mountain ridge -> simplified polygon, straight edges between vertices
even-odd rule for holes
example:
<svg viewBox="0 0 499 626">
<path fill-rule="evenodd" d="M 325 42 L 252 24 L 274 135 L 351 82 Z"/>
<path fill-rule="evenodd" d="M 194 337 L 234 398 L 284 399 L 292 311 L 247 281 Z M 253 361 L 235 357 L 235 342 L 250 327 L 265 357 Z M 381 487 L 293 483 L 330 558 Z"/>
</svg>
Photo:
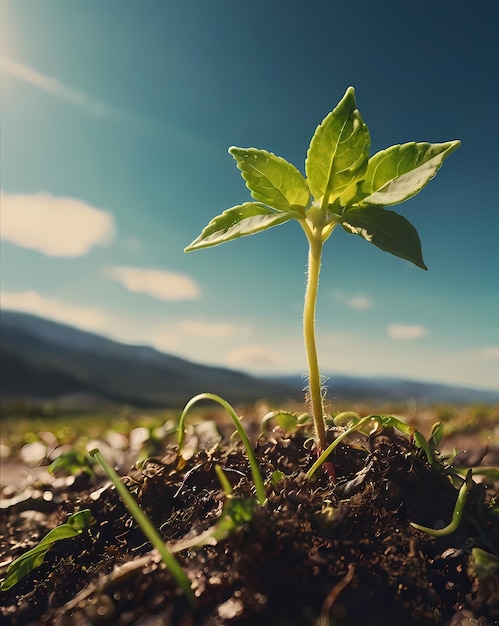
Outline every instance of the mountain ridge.
<svg viewBox="0 0 499 626">
<path fill-rule="evenodd" d="M 253 402 L 263 397 L 274 401 L 303 400 L 304 378 L 299 375 L 257 377 L 223 367 L 198 364 L 144 345 L 128 345 L 91 332 L 26 313 L 4 310 L 0 317 L 0 378 L 1 382 L 0 401 L 4 404 L 15 400 L 60 401 L 72 399 L 74 403 L 123 403 L 137 406 L 174 408 L 182 406 L 194 395 L 206 391 L 221 395 L 230 402 Z M 383 376 L 363 378 L 331 373 L 329 388 L 330 401 L 341 399 L 375 401 L 396 401 L 413 399 L 428 403 L 499 403 L 499 390 L 484 390 Z"/>
<path fill-rule="evenodd" d="M 254 401 L 261 397 L 292 399 L 295 390 L 282 383 L 261 379 L 230 369 L 199 364 L 171 355 L 160 352 L 149 346 L 135 346 L 121 343 L 93 333 L 29 314 L 3 310 L 0 320 L 1 343 L 0 375 L 2 382 L 1 399 L 56 399 L 61 396 L 88 393 L 108 401 L 121 402 L 147 407 L 163 406 L 172 407 L 181 406 L 197 393 L 208 391 L 224 396 L 230 402 Z M 50 393 L 45 393 L 39 378 L 49 385 Z"/>
</svg>

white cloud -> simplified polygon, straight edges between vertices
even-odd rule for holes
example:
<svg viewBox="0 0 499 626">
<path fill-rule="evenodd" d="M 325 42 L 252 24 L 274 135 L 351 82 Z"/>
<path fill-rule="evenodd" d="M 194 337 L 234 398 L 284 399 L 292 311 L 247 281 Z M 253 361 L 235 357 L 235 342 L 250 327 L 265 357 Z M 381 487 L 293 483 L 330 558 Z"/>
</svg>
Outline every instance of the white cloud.
<svg viewBox="0 0 499 626">
<path fill-rule="evenodd" d="M 179 329 L 183 334 L 205 338 L 222 338 L 230 336 L 235 332 L 235 328 L 228 324 L 220 324 L 210 323 L 199 320 L 200 321 L 192 320 L 186 320 L 179 323 Z"/>
<path fill-rule="evenodd" d="M 393 324 L 387 327 L 387 333 L 390 338 L 397 340 L 408 340 L 417 339 L 422 337 L 428 334 L 428 330 L 424 327 L 419 325 L 413 325 Z"/>
<path fill-rule="evenodd" d="M 46 297 L 35 291 L 25 291 L 23 292 L 2 292 L 0 296 L 0 301 L 2 309 L 8 309 L 28 313 L 91 331 L 102 331 L 111 324 L 107 315 L 95 308 L 68 304 L 59 300 Z"/>
<path fill-rule="evenodd" d="M 152 333 L 147 337 L 146 342 L 153 346 L 158 350 L 168 353 L 173 352 L 179 352 L 182 346 L 178 335 L 168 330 L 160 330 Z M 141 340 L 143 343 L 144 339 Z"/>
<path fill-rule="evenodd" d="M 489 346 L 479 351 L 479 355 L 482 357 L 489 359 L 495 359 L 499 358 L 499 346 Z"/>
<path fill-rule="evenodd" d="M 480 360 L 499 359 L 499 346 L 491 345 L 482 348 L 464 352 L 460 353 L 464 358 L 482 359 Z"/>
<path fill-rule="evenodd" d="M 345 305 L 354 310 L 366 310 L 372 308 L 373 302 L 371 298 L 365 295 L 361 294 L 348 295 L 341 291 L 337 291 L 333 293 L 334 299 L 339 302 Z"/>
<path fill-rule="evenodd" d="M 130 291 L 138 293 L 144 293 L 156 299 L 168 301 L 175 301 L 195 299 L 200 298 L 200 290 L 198 286 L 190 277 L 165 270 L 157 269 L 137 268 L 121 266 L 109 267 L 104 269 L 104 275 L 111 279 L 121 283 L 124 287 Z"/>
<path fill-rule="evenodd" d="M 133 236 L 128 236 L 124 242 L 125 247 L 127 251 L 133 254 L 137 254 L 142 252 L 144 247 L 141 241 L 137 238 Z"/>
<path fill-rule="evenodd" d="M 36 194 L 10 194 L 2 193 L 0 199 L 1 206 L 0 221 L 1 225 L 0 234 L 1 238 L 22 247 L 28 248 L 49 256 L 68 257 L 78 257 L 86 254 L 93 246 L 109 244 L 115 235 L 113 215 L 109 212 L 93 207 L 78 199 L 66 197 L 59 197 L 40 192 Z"/>
<path fill-rule="evenodd" d="M 105 116 L 110 113 L 109 107 L 101 101 L 93 98 L 81 91 L 63 84 L 62 82 L 57 79 L 42 73 L 33 68 L 14 60 L 4 56 L 0 56 L 0 70 L 21 81 L 26 83 L 67 102 L 85 109 L 87 113 L 100 118 Z"/>
<path fill-rule="evenodd" d="M 251 370 L 268 371 L 276 368 L 282 366 L 283 362 L 282 356 L 276 350 L 261 346 L 242 346 L 233 350 L 227 355 L 226 360 L 227 364 L 231 367 Z"/>
<path fill-rule="evenodd" d="M 179 132 L 172 129 L 166 129 L 162 126 L 134 116 L 118 108 L 93 97 L 83 91 L 67 85 L 58 79 L 43 73 L 27 65 L 8 57 L 0 55 L 0 71 L 14 78 L 69 104 L 74 105 L 90 116 L 100 119 L 111 119 L 127 126 L 148 134 L 152 137 L 171 140 L 175 132 L 179 142 L 183 139 L 185 143 L 187 131 Z"/>
</svg>

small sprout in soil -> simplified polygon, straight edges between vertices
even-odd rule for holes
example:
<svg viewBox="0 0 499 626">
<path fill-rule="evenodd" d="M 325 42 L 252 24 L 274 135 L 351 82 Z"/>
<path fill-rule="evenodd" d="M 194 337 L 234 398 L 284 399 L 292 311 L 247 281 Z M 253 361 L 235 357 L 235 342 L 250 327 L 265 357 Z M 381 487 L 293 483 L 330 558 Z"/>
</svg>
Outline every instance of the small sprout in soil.
<svg viewBox="0 0 499 626">
<path fill-rule="evenodd" d="M 499 556 L 491 554 L 478 547 L 474 547 L 471 551 L 471 557 L 469 563 L 469 568 L 473 574 L 475 574 L 479 579 L 483 579 L 495 577 L 499 576 Z"/>
<path fill-rule="evenodd" d="M 160 555 L 164 563 L 171 573 L 178 585 L 182 590 L 192 605 L 194 605 L 194 595 L 191 588 L 190 581 L 175 558 L 169 550 L 165 543 L 147 516 L 130 493 L 116 472 L 107 462 L 103 457 L 98 449 L 93 449 L 89 454 L 95 458 L 114 485 L 118 493 L 126 506 L 147 538 Z"/>
<path fill-rule="evenodd" d="M 232 207 L 213 219 L 185 250 L 189 251 L 215 246 L 228 241 L 263 231 L 291 220 L 297 221 L 305 233 L 309 247 L 307 280 L 303 318 L 303 331 L 309 371 L 308 394 L 314 418 L 319 451 L 327 449 L 322 380 L 319 369 L 315 332 L 315 314 L 323 247 L 335 228 L 341 226 L 347 233 L 357 235 L 384 251 L 407 260 L 425 270 L 418 232 L 406 218 L 385 208 L 405 201 L 418 193 L 435 175 L 445 159 L 460 145 L 459 141 L 432 144 L 411 142 L 392 146 L 369 157 L 370 141 L 369 131 L 356 105 L 354 88 L 349 87 L 341 101 L 317 128 L 311 141 L 305 162 L 305 178 L 294 165 L 266 150 L 233 147 L 229 149 L 255 202 L 248 202 Z"/>
<path fill-rule="evenodd" d="M 266 496 L 264 483 L 251 443 L 238 415 L 229 403 L 218 395 L 210 393 L 203 393 L 196 396 L 189 401 L 183 410 L 179 420 L 178 429 L 178 453 L 181 460 L 182 456 L 182 451 L 185 438 L 185 420 L 188 412 L 195 403 L 205 400 L 211 400 L 221 405 L 227 412 L 234 422 L 237 432 L 246 449 L 248 456 L 256 492 L 256 496 L 259 504 L 263 505 L 266 500 Z"/>
<path fill-rule="evenodd" d="M 48 472 L 55 474 L 59 472 L 76 476 L 80 474 L 85 474 L 90 477 L 94 476 L 94 471 L 96 460 L 89 456 L 85 446 L 81 446 L 72 448 L 61 453 L 48 467 Z"/>
<path fill-rule="evenodd" d="M 298 426 L 298 418 L 296 414 L 282 410 L 277 410 L 268 413 L 263 417 L 260 423 L 260 435 L 264 434 L 268 429 L 270 421 L 275 420 L 281 429 L 286 432 L 294 432 Z"/>
<path fill-rule="evenodd" d="M 215 525 L 203 532 L 192 538 L 178 541 L 174 544 L 173 551 L 176 552 L 186 549 L 216 544 L 230 536 L 232 532 L 251 521 L 253 517 L 253 513 L 256 503 L 253 498 L 238 498 L 234 497 L 232 487 L 221 466 L 216 463 L 215 471 L 219 480 L 226 497 L 222 512 Z"/>
<path fill-rule="evenodd" d="M 394 428 L 407 435 L 413 437 L 415 445 L 423 450 L 427 457 L 428 462 L 432 465 L 439 465 L 429 444 L 424 437 L 418 430 L 393 416 L 383 415 L 370 415 L 362 418 L 356 413 L 349 411 L 338 414 L 334 419 L 335 427 L 345 427 L 344 431 L 336 437 L 334 441 L 324 450 L 317 460 L 312 466 L 307 473 L 307 478 L 311 479 L 315 473 L 328 459 L 328 458 L 341 441 L 353 432 L 359 432 L 367 434 L 371 434 L 375 432 L 380 428 Z M 374 423 L 374 430 L 369 430 L 371 428 Z"/>
<path fill-rule="evenodd" d="M 222 467 L 218 463 L 215 466 L 215 471 L 224 492 L 226 496 L 230 497 L 233 493 L 232 486 L 225 473 Z"/>
<path fill-rule="evenodd" d="M 426 533 L 427 534 L 434 537 L 439 537 L 449 535 L 455 532 L 459 527 L 464 511 L 468 495 L 472 482 L 472 469 L 469 469 L 461 487 L 459 491 L 452 517 L 451 522 L 443 528 L 435 529 L 427 527 L 411 522 L 411 526 Z"/>
<path fill-rule="evenodd" d="M 66 522 L 49 531 L 45 537 L 34 547 L 16 559 L 8 566 L 7 573 L 7 577 L 0 587 L 2 591 L 6 591 L 10 589 L 20 581 L 24 577 L 42 564 L 49 549 L 58 541 L 79 535 L 95 521 L 93 518 L 89 509 L 84 509 L 70 515 Z"/>
</svg>

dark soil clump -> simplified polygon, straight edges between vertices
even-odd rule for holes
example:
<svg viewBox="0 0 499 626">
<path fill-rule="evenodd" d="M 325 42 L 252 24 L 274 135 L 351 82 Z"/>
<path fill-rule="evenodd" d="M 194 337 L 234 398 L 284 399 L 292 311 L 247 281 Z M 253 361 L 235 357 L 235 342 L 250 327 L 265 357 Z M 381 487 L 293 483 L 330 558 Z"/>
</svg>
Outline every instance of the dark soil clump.
<svg viewBox="0 0 499 626">
<path fill-rule="evenodd" d="M 298 432 L 288 436 L 278 429 L 257 443 L 256 453 L 267 487 L 267 503 L 257 506 L 245 449 L 237 442 L 223 443 L 197 453 L 179 470 L 176 448 L 170 447 L 163 458 L 149 459 L 123 479 L 176 555 L 191 582 L 197 603 L 193 610 L 111 486 L 99 489 L 81 479 L 70 487 L 50 487 L 51 496 L 35 491 L 26 499 L 14 499 L 2 510 L 0 558 L 4 565 L 27 550 L 76 510 L 89 508 L 96 522 L 80 536 L 56 543 L 41 565 L 0 597 L 0 623 L 18 625 L 42 624 L 53 626 L 102 624 L 154 626 L 180 625 L 359 626 L 400 625 L 494 626 L 499 623 L 499 521 L 491 512 L 497 494 L 498 482 L 471 483 L 464 516 L 456 532 L 436 539 L 409 525 L 412 521 L 433 528 L 446 526 L 452 517 L 458 491 L 445 472 L 444 462 L 430 465 L 424 451 L 389 429 L 339 445 L 332 456 L 338 478 L 335 483 L 322 467 L 310 481 L 304 475 L 317 458 L 306 433 Z M 232 516 L 236 527 L 226 538 L 197 547 L 178 548 L 210 530 L 227 511 L 227 500 L 234 504 Z M 220 464 L 234 491 L 230 497 L 222 490 L 214 467 Z"/>
</svg>

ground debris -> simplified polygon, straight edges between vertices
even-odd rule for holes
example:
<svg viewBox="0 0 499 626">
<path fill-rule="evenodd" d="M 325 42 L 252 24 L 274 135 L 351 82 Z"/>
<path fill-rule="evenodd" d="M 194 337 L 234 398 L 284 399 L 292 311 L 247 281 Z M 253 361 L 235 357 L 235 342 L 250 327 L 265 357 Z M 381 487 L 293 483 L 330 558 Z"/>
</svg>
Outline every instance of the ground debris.
<svg viewBox="0 0 499 626">
<path fill-rule="evenodd" d="M 191 582 L 198 603 L 193 611 L 154 549 L 153 551 L 112 487 L 93 486 L 81 491 L 65 491 L 63 484 L 54 496 L 55 508 L 39 511 L 31 518 L 30 538 L 40 537 L 77 509 L 89 508 L 96 522 L 87 533 L 53 547 L 40 567 L 0 597 L 0 624 L 22 625 L 108 624 L 153 626 L 306 625 L 378 626 L 405 623 L 413 626 L 462 625 L 494 626 L 499 618 L 499 590 L 495 574 L 490 576 L 470 565 L 473 547 L 491 552 L 487 541 L 499 549 L 498 529 L 491 529 L 486 539 L 476 525 L 477 516 L 497 493 L 497 486 L 474 486 L 470 499 L 471 512 L 454 534 L 436 539 L 409 526 L 411 521 L 430 526 L 450 517 L 457 493 L 447 476 L 430 466 L 423 453 L 404 437 L 385 435 L 352 447 L 340 445 L 335 452 L 337 484 L 332 483 L 327 473 L 319 470 L 311 481 L 304 475 L 316 458 L 304 432 L 288 436 L 277 430 L 259 441 L 255 451 L 267 485 L 267 503 L 253 510 L 252 517 L 225 538 L 210 545 L 181 549 L 176 556 Z M 240 442 L 216 443 L 192 456 L 179 470 L 174 447 L 129 472 L 124 481 L 171 547 L 189 545 L 190 539 L 209 531 L 221 516 L 227 496 L 222 490 L 214 466 L 223 467 L 236 499 L 252 499 L 253 489 L 247 456 Z M 13 505 L 2 509 L 0 562 L 6 563 L 19 554 L 28 531 L 22 514 Z"/>
</svg>

